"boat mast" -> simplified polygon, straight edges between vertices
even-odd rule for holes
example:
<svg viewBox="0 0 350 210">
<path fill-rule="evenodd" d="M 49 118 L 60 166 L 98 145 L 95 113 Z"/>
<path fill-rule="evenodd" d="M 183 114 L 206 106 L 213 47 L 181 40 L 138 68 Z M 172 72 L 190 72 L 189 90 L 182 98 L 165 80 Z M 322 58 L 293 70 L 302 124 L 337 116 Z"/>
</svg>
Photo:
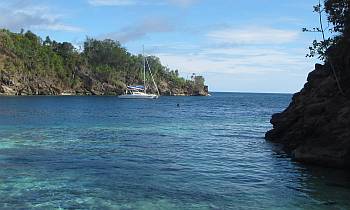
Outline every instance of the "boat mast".
<svg viewBox="0 0 350 210">
<path fill-rule="evenodd" d="M 146 95 L 146 60 L 144 46 L 143 44 L 143 65 L 144 63 L 143 69 L 144 83 L 144 92 Z"/>
<path fill-rule="evenodd" d="M 154 85 L 158 94 L 159 97 L 160 93 L 157 85 L 154 79 L 150 66 L 148 61 L 146 58 L 146 61 L 148 68 L 149 71 Z"/>
</svg>

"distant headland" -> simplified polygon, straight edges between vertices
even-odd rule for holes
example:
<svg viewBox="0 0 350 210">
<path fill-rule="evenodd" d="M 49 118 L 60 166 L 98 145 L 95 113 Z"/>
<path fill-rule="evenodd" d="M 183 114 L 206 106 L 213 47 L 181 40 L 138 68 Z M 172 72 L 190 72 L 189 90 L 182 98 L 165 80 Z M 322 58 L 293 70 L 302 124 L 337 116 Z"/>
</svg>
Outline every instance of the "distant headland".
<svg viewBox="0 0 350 210">
<path fill-rule="evenodd" d="M 0 95 L 118 95 L 123 94 L 128 85 L 134 85 L 141 84 L 143 75 L 141 75 L 142 61 L 142 55 L 133 55 L 123 48 L 119 42 L 110 39 L 102 40 L 87 38 L 83 45 L 83 50 L 77 50 L 70 42 L 56 42 L 48 37 L 44 40 L 30 31 L 17 33 L 11 32 L 3 28 L 0 32 Z M 152 56 L 148 56 L 148 60 L 150 64 L 161 95 L 178 96 L 176 95 L 191 96 L 208 96 L 208 87 L 205 85 L 203 76 L 192 75 L 191 79 L 187 80 L 179 76 L 178 70 L 172 70 L 162 65 L 158 57 Z"/>
</svg>

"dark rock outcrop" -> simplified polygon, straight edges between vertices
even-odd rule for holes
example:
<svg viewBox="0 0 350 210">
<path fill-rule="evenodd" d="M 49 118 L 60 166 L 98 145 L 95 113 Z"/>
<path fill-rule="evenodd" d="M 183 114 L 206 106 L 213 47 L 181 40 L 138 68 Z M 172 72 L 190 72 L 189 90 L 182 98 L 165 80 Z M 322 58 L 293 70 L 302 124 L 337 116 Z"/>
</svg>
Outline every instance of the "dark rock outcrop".
<svg viewBox="0 0 350 210">
<path fill-rule="evenodd" d="M 335 80 L 329 67 L 324 65 L 316 64 L 315 70 L 310 73 L 303 89 L 298 93 L 294 94 L 292 101 L 287 109 L 281 113 L 273 115 L 271 121 L 274 128 L 266 133 L 266 139 L 277 143 L 281 143 L 286 151 L 297 161 L 325 166 L 350 169 L 350 101 L 347 95 L 340 94 Z M 343 80 L 342 85 L 344 86 L 349 85 Z"/>
<path fill-rule="evenodd" d="M 127 85 L 123 83 L 111 84 L 100 81 L 82 70 L 75 70 L 75 76 L 79 78 L 80 83 L 73 86 L 64 83 L 58 79 L 53 77 L 26 77 L 28 76 L 17 73 L 8 73 L 0 70 L 0 95 L 120 95 L 124 93 L 127 87 Z M 180 87 L 182 86 L 169 85 L 166 81 L 162 81 L 159 87 L 160 95 L 177 96 L 208 96 L 208 89 L 206 85 L 203 90 L 197 91 L 193 90 L 192 86 Z M 156 93 L 156 88 L 149 87 L 149 91 Z"/>
</svg>

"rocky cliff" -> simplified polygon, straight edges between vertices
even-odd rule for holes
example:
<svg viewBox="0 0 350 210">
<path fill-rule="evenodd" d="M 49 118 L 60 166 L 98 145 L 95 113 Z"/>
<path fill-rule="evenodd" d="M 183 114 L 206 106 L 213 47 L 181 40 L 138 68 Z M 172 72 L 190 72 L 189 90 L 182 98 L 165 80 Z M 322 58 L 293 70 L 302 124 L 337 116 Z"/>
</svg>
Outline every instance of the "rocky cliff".
<svg viewBox="0 0 350 210">
<path fill-rule="evenodd" d="M 125 92 L 127 85 L 122 82 L 115 84 L 111 84 L 101 81 L 89 74 L 84 72 L 78 71 L 75 72 L 75 77 L 79 78 L 77 84 L 71 85 L 66 84 L 58 78 L 38 76 L 29 76 L 25 74 L 0 71 L 0 96 L 5 95 L 9 96 L 14 95 L 119 95 Z M 170 96 L 209 96 L 208 87 L 204 85 L 204 88 L 197 89 L 191 85 L 181 86 L 173 85 L 167 81 L 162 81 L 159 85 L 159 90 L 161 95 Z M 152 92 L 156 92 L 156 90 L 149 88 Z M 142 83 L 134 83 L 138 85 Z"/>
<path fill-rule="evenodd" d="M 314 11 L 319 15 L 319 26 L 309 30 L 304 27 L 303 31 L 323 33 L 322 41 L 314 40 L 310 48 L 310 53 L 306 56 L 311 57 L 316 56 L 325 62 L 324 66 L 317 64 L 314 70 L 308 75 L 307 82 L 302 90 L 294 95 L 290 104 L 286 110 L 281 113 L 273 115 L 271 121 L 273 125 L 273 129 L 266 133 L 266 139 L 274 142 L 281 143 L 286 151 L 296 160 L 309 163 L 346 169 L 350 169 L 350 0 L 325 0 L 323 5 L 319 0 L 319 4 L 314 6 Z M 328 24 L 327 31 L 324 30 L 323 15 L 327 17 Z M 332 36 L 326 38 L 327 32 L 331 32 Z"/>
<path fill-rule="evenodd" d="M 350 101 L 348 94 L 342 95 L 338 90 L 336 81 L 332 74 L 330 66 L 317 64 L 316 63 L 315 70 L 308 75 L 307 82 L 302 90 L 294 95 L 290 104 L 287 109 L 280 113 L 273 115 L 271 121 L 274 128 L 266 133 L 266 139 L 277 143 L 281 143 L 286 151 L 297 161 L 325 166 L 344 168 L 349 169 L 350 165 Z M 344 75 L 341 83 L 344 88 L 350 85 Z"/>
</svg>

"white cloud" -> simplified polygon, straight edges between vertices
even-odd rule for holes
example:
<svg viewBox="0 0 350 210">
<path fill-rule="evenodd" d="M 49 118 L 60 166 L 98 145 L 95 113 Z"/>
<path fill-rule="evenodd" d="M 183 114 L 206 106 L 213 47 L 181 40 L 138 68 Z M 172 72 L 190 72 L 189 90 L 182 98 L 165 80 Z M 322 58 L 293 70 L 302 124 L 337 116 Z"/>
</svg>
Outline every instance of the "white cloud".
<svg viewBox="0 0 350 210">
<path fill-rule="evenodd" d="M 62 24 L 60 23 L 53 23 L 55 24 L 50 24 L 34 26 L 33 28 L 43 29 L 44 30 L 58 31 L 75 32 L 80 32 L 85 31 L 82 28 L 74 26 Z"/>
<path fill-rule="evenodd" d="M 155 53 L 160 59 L 162 63 L 168 66 L 172 69 L 178 69 L 181 75 L 186 78 L 193 73 L 204 75 L 211 90 L 222 91 L 250 91 L 254 92 L 258 91 L 263 92 L 294 92 L 301 88 L 305 80 L 307 74 L 313 67 L 313 62 L 305 58 L 303 49 L 283 49 L 257 48 L 244 46 L 239 48 L 219 49 L 212 49 L 208 48 L 202 49 L 196 49 L 200 51 L 196 53 L 184 53 L 185 49 L 180 53 Z"/>
<path fill-rule="evenodd" d="M 89 0 L 89 3 L 94 6 L 119 6 L 134 5 L 138 3 L 140 3 L 136 0 Z"/>
<path fill-rule="evenodd" d="M 277 29 L 269 27 L 258 27 L 254 26 L 233 28 L 228 26 L 224 30 L 222 25 L 219 29 L 210 28 L 208 33 L 196 33 L 198 42 L 194 42 L 198 45 L 196 46 L 191 42 L 190 47 L 186 47 L 186 42 L 182 43 L 168 44 L 168 46 L 155 47 L 158 52 L 154 51 L 154 54 L 160 58 L 163 64 L 167 65 L 172 69 L 178 69 L 181 75 L 185 77 L 193 73 L 201 74 L 207 77 L 208 84 L 216 90 L 244 90 L 257 91 L 257 90 L 269 92 L 273 91 L 290 92 L 296 91 L 304 83 L 306 75 L 313 67 L 313 61 L 305 58 L 306 49 L 302 46 L 308 46 L 300 39 L 298 31 Z M 222 85 L 222 80 L 225 85 Z"/>
<path fill-rule="evenodd" d="M 88 0 L 89 4 L 93 5 L 94 6 L 121 6 L 140 5 L 163 5 L 172 4 L 177 6 L 186 7 L 187 7 L 198 1 L 199 0 L 146 0 L 148 1 L 144 0 Z"/>
<path fill-rule="evenodd" d="M 199 0 L 168 0 L 170 3 L 180 6 L 186 7 L 191 5 L 197 2 Z"/>
<path fill-rule="evenodd" d="M 63 23 L 62 19 L 62 15 L 60 15 L 56 12 L 52 11 L 49 7 L 41 6 L 35 6 L 27 2 L 27 4 L 16 4 L 0 5 L 0 11 L 1 15 L 0 20 L 0 27 L 9 29 L 14 31 L 18 31 L 22 28 L 27 29 L 37 29 L 58 31 L 75 32 L 79 32 L 83 30 L 78 27 Z"/>
<path fill-rule="evenodd" d="M 304 69 L 307 61 L 303 55 L 298 52 L 289 52 L 288 50 L 274 49 L 269 49 L 263 48 L 259 49 L 249 48 L 233 48 L 231 49 L 204 49 L 200 52 L 195 54 L 190 53 L 186 54 L 158 53 L 157 55 L 162 59 L 163 63 L 168 65 L 172 68 L 178 69 L 182 72 L 189 73 L 214 73 L 218 72 L 228 74 L 259 74 L 259 75 L 272 73 L 273 72 L 290 72 L 297 73 Z"/>
<path fill-rule="evenodd" d="M 101 36 L 101 38 L 104 38 L 115 39 L 121 42 L 122 43 L 124 43 L 132 41 L 143 38 L 149 34 L 154 33 L 162 33 L 169 32 L 174 30 L 174 27 L 172 23 L 168 20 L 164 18 L 154 17 L 152 18 L 147 18 L 138 23 L 132 24 L 132 26 L 126 27 L 120 30 L 121 31 L 114 32 Z"/>
<path fill-rule="evenodd" d="M 260 45 L 261 44 L 265 45 L 278 44 L 282 44 L 291 42 L 297 39 L 299 32 L 295 31 L 278 29 L 266 27 L 247 27 L 243 28 L 230 28 L 213 31 L 210 32 L 206 35 L 209 39 L 219 43 L 236 44 L 250 44 L 248 45 L 256 44 Z"/>
</svg>

